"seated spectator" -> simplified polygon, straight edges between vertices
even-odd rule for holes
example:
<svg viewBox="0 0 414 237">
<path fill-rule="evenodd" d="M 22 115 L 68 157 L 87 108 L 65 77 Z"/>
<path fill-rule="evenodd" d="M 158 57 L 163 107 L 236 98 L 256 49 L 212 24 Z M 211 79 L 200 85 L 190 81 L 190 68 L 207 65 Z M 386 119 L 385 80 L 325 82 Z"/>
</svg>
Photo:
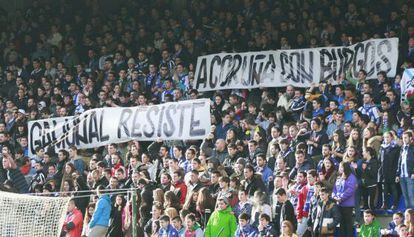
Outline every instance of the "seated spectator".
<svg viewBox="0 0 414 237">
<path fill-rule="evenodd" d="M 250 220 L 250 217 L 245 213 L 243 213 L 238 216 L 238 226 L 235 235 L 235 237 L 252 237 L 257 235 L 257 231 L 255 227 L 254 227 L 249 224 Z"/>
<path fill-rule="evenodd" d="M 361 229 L 358 236 L 365 237 L 380 236 L 380 232 L 381 226 L 378 220 L 376 220 L 375 215 L 373 211 L 368 209 L 364 211 L 364 224 L 362 224 Z"/>
<path fill-rule="evenodd" d="M 260 237 L 271 236 L 276 236 L 277 234 L 276 230 L 275 229 L 271 224 L 270 220 L 270 216 L 264 213 L 262 213 L 259 218 L 258 232 Z"/>
<path fill-rule="evenodd" d="M 403 224 L 404 217 L 403 213 L 399 212 L 393 214 L 392 221 L 388 224 L 388 228 L 386 229 L 381 229 L 381 234 L 382 236 L 397 237 L 399 236 L 398 231 L 398 227 L 402 224 Z"/>
<path fill-rule="evenodd" d="M 280 237 L 297 237 L 297 235 L 295 233 L 292 223 L 291 223 L 287 220 L 286 220 L 282 222 L 281 229 L 281 233 Z"/>
<path fill-rule="evenodd" d="M 186 215 L 185 219 L 186 227 L 184 236 L 187 237 L 202 237 L 204 236 L 204 232 L 203 231 L 196 221 L 196 219 L 195 215 L 190 213 L 191 214 Z"/>
<path fill-rule="evenodd" d="M 164 215 L 160 217 L 159 221 L 160 223 L 159 236 L 176 237 L 180 236 L 179 235 L 178 232 L 170 223 L 170 217 L 166 215 Z"/>
</svg>

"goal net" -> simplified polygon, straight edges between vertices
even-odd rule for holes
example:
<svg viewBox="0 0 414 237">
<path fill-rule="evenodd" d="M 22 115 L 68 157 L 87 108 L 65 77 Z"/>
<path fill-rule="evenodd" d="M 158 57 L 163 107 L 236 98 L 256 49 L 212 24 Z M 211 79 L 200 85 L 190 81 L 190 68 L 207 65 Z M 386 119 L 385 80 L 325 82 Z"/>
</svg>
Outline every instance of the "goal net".
<svg viewBox="0 0 414 237">
<path fill-rule="evenodd" d="M 66 213 L 68 204 L 70 198 L 50 197 L 43 197 L 17 194 L 6 192 L 0 192 L 0 237 L 59 237 Z"/>
</svg>

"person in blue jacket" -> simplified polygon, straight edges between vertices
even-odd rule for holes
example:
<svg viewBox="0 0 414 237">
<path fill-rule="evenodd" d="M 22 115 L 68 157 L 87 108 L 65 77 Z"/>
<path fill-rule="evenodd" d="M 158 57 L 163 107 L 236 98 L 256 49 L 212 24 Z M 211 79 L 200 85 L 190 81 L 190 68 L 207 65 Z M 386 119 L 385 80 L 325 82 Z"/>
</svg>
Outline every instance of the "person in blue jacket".
<svg viewBox="0 0 414 237">
<path fill-rule="evenodd" d="M 169 216 L 165 215 L 164 215 L 159 218 L 160 224 L 159 237 L 178 237 L 179 235 L 177 230 L 170 224 L 170 220 Z"/>
<path fill-rule="evenodd" d="M 256 228 L 249 224 L 250 219 L 249 215 L 245 213 L 241 213 L 239 216 L 239 224 L 237 228 L 236 232 L 234 236 L 237 237 L 254 237 L 258 235 Z"/>
<path fill-rule="evenodd" d="M 108 230 L 110 217 L 111 207 L 111 201 L 109 195 L 105 193 L 103 185 L 99 185 L 96 190 L 97 194 L 99 198 L 97 202 L 95 211 L 93 215 L 89 224 L 90 232 L 89 237 L 100 237 L 105 236 Z"/>
</svg>

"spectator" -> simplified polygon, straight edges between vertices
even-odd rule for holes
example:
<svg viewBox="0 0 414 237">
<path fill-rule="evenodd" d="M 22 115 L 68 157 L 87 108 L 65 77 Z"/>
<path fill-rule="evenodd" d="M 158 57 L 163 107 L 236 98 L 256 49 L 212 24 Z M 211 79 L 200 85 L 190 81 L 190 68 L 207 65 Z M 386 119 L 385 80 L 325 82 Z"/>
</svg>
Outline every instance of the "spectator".
<svg viewBox="0 0 414 237">
<path fill-rule="evenodd" d="M 113 206 L 111 210 L 110 219 L 110 223 L 107 234 L 106 236 L 111 237 L 117 236 L 121 237 L 124 236 L 123 229 L 123 212 L 125 205 L 125 200 L 122 195 L 116 195 L 115 203 Z"/>
<path fill-rule="evenodd" d="M 285 189 L 281 188 L 279 188 L 276 192 L 277 201 L 282 204 L 280 210 L 280 220 L 275 220 L 280 222 L 280 225 L 283 229 L 283 222 L 288 220 L 292 228 L 291 229 L 292 231 L 296 230 L 297 221 L 296 219 L 294 207 L 287 197 L 287 194 Z"/>
<path fill-rule="evenodd" d="M 332 198 L 336 201 L 339 206 L 339 208 L 341 215 L 340 231 L 346 236 L 352 236 L 353 230 L 353 217 L 352 212 L 355 205 L 355 189 L 357 186 L 357 182 L 356 178 L 352 173 L 349 163 L 345 162 L 341 162 L 339 166 L 339 175 L 333 189 Z"/>
<path fill-rule="evenodd" d="M 296 237 L 298 236 L 294 233 L 294 229 L 292 223 L 291 224 L 288 220 L 284 220 L 286 221 L 283 221 L 281 227 L 282 227 L 281 229 L 281 233 L 283 233 L 279 236 L 284 237 Z"/>
<path fill-rule="evenodd" d="M 363 152 L 363 159 L 361 166 L 359 166 L 358 170 L 361 174 L 362 182 L 361 189 L 364 202 L 364 209 L 371 209 L 371 210 L 375 209 L 375 204 L 377 184 L 378 162 L 375 156 L 376 156 L 374 149 L 371 147 L 366 147 Z"/>
<path fill-rule="evenodd" d="M 276 236 L 276 231 L 273 227 L 270 222 L 270 216 L 264 213 L 262 213 L 259 218 L 259 224 L 258 229 L 259 235 L 257 235 L 261 237 L 264 236 Z"/>
<path fill-rule="evenodd" d="M 97 202 L 95 211 L 89 224 L 90 232 L 89 236 L 94 237 L 103 236 L 107 234 L 108 230 L 109 223 L 111 210 L 111 203 L 109 195 L 104 192 L 104 187 L 100 186 L 96 189 L 99 198 L 98 202 Z"/>
<path fill-rule="evenodd" d="M 321 188 L 320 193 L 321 202 L 318 203 L 317 211 L 316 215 L 316 219 L 313 226 L 313 232 L 315 236 L 333 236 L 335 231 L 336 226 L 340 223 L 341 217 L 339 209 L 335 201 L 330 198 L 330 191 L 326 188 Z"/>
<path fill-rule="evenodd" d="M 369 209 L 364 211 L 364 223 L 361 227 L 361 229 L 359 235 L 360 236 L 364 237 L 373 236 L 380 236 L 380 223 L 375 219 L 375 215 L 373 211 Z"/>
<path fill-rule="evenodd" d="M 83 217 L 81 211 L 76 208 L 75 202 L 72 198 L 69 202 L 68 207 L 68 212 L 65 219 L 62 229 L 65 234 L 66 232 L 66 236 L 71 237 L 80 237 L 82 232 L 82 223 Z"/>
<path fill-rule="evenodd" d="M 388 206 L 387 204 L 388 194 L 391 194 L 393 202 L 391 209 L 395 210 L 397 208 L 399 197 L 397 189 L 397 185 L 395 182 L 397 166 L 398 166 L 398 158 L 400 151 L 400 147 L 397 145 L 393 134 L 389 132 L 385 132 L 383 135 L 384 141 L 380 149 L 379 157 L 378 180 L 382 185 L 382 204 L 381 208 L 385 210 Z"/>
<path fill-rule="evenodd" d="M 411 132 L 404 132 L 402 138 L 403 144 L 398 163 L 398 168 L 397 173 L 396 182 L 400 182 L 402 193 L 404 197 L 405 203 L 406 208 L 414 208 L 414 171 L 413 173 L 414 167 L 414 150 L 413 152 L 414 147 L 412 144 L 412 136 L 413 136 Z"/>
<path fill-rule="evenodd" d="M 243 184 L 250 198 L 251 197 L 252 197 L 256 191 L 262 191 L 262 192 L 266 191 L 266 188 L 264 183 L 260 177 L 254 173 L 254 169 L 253 166 L 249 165 L 247 165 L 244 169 L 244 179 L 245 177 L 244 184 Z"/>
<path fill-rule="evenodd" d="M 246 213 L 241 213 L 238 218 L 239 222 L 236 232 L 234 236 L 237 237 L 252 237 L 257 235 L 257 231 L 254 227 L 249 224 L 250 218 Z"/>
<path fill-rule="evenodd" d="M 389 224 L 387 229 L 381 229 L 381 235 L 390 236 L 399 236 L 398 231 L 399 226 L 403 224 L 404 215 L 400 212 L 398 212 L 393 214 L 393 219 Z"/>
<path fill-rule="evenodd" d="M 220 235 L 225 236 L 234 236 L 237 228 L 237 222 L 235 216 L 232 214 L 228 199 L 224 198 L 217 200 L 217 208 L 212 214 L 206 226 L 205 231 L 205 237 L 211 237 Z"/>
<path fill-rule="evenodd" d="M 203 237 L 204 235 L 203 231 L 196 221 L 196 218 L 194 214 L 189 214 L 185 217 L 186 227 L 186 228 L 184 236 L 187 237 Z"/>
<path fill-rule="evenodd" d="M 178 237 L 179 236 L 177 231 L 170 223 L 170 217 L 166 216 L 168 215 L 164 215 L 160 217 L 159 221 L 160 223 L 159 236 L 176 237 Z"/>
</svg>

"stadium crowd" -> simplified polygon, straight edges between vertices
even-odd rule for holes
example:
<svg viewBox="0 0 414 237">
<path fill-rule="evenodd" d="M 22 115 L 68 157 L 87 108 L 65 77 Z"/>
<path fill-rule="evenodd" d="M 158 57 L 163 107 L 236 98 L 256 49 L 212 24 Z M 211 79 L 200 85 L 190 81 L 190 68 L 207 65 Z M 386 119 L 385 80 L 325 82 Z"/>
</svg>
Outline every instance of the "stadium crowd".
<svg viewBox="0 0 414 237">
<path fill-rule="evenodd" d="M 410 101 L 400 102 L 401 71 L 414 64 L 414 48 L 413 1 L 327 1 L 298 0 L 292 1 L 215 0 L 205 1 L 156 0 L 152 1 L 33 0 L 29 6 L 10 15 L 4 10 L 0 18 L 1 29 L 0 146 L 1 150 L 0 179 L 2 190 L 39 195 L 72 197 L 61 236 L 109 236 L 114 237 L 131 236 L 132 224 L 137 223 L 138 236 L 222 237 L 273 236 L 353 236 L 358 229 L 358 236 L 414 236 L 414 173 L 413 110 Z M 309 88 L 260 88 L 248 90 L 229 90 L 200 93 L 192 87 L 197 57 L 208 53 L 253 51 L 328 46 L 346 46 L 369 38 L 399 37 L 399 75 L 388 79 L 385 72 L 379 72 L 376 79 L 366 80 L 367 71 L 360 70 L 356 79 L 348 73 L 341 75 L 334 86 L 332 81 L 322 82 Z M 34 156 L 28 156 L 27 121 L 76 115 L 92 108 L 151 105 L 204 97 L 211 99 L 212 133 L 202 141 L 136 141 L 83 150 L 73 147 L 58 152 L 38 147 Z M 375 217 L 380 212 L 392 213 L 393 218 L 389 226 L 382 226 Z M 132 213 L 132 201 L 128 188 L 137 193 L 138 213 Z"/>
</svg>

